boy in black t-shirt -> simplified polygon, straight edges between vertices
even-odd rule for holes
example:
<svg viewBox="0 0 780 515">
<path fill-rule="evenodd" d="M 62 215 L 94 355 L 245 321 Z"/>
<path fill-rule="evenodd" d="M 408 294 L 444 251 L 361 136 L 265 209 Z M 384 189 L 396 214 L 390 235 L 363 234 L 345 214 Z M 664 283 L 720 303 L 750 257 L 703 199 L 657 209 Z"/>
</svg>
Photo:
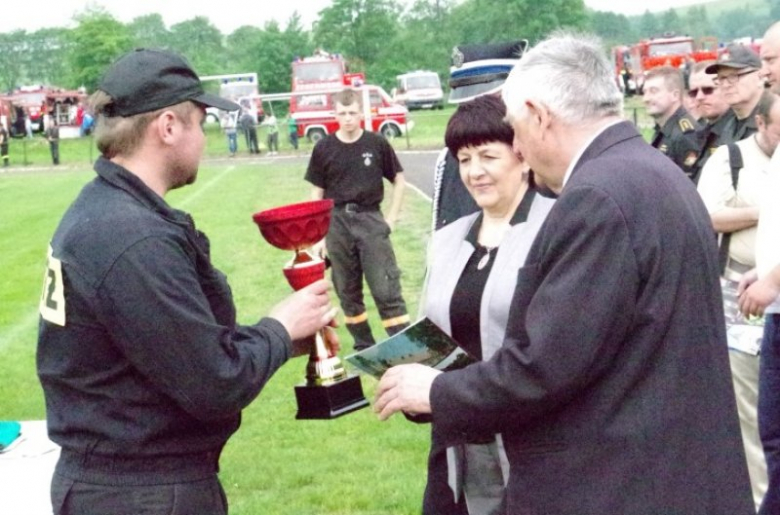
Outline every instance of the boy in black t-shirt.
<svg viewBox="0 0 780 515">
<path fill-rule="evenodd" d="M 384 138 L 361 128 L 362 110 L 359 93 L 349 88 L 333 96 L 339 128 L 336 133 L 320 140 L 314 148 L 305 179 L 313 184 L 312 199 L 332 198 L 335 204 L 330 227 L 325 243 L 332 266 L 332 279 L 345 316 L 346 325 L 355 340 L 355 350 L 361 350 L 375 343 L 368 320 L 363 297 L 363 278 L 364 274 L 387 332 L 390 336 L 408 326 L 409 318 L 401 292 L 399 271 L 389 236 L 399 212 L 405 184 L 402 168 L 392 147 Z M 379 207 L 384 195 L 383 178 L 394 184 L 392 202 L 387 216 L 383 217 Z"/>
</svg>

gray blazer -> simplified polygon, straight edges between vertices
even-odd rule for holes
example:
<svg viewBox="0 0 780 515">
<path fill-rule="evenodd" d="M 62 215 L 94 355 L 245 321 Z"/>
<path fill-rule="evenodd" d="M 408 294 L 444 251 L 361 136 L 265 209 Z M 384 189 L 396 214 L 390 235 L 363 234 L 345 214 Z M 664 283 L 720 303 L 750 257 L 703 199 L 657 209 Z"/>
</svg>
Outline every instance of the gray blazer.
<svg viewBox="0 0 780 515">
<path fill-rule="evenodd" d="M 547 214 L 555 201 L 536 194 L 531 206 L 527 220 L 510 228 L 497 251 L 494 264 L 484 289 L 480 310 L 480 328 L 483 359 L 489 359 L 502 344 L 518 269 L 522 267 L 532 243 Z M 451 334 L 450 317 L 450 304 L 453 293 L 466 265 L 475 250 L 474 246 L 465 239 L 480 213 L 474 213 L 445 226 L 434 234 L 430 249 L 430 256 L 423 313 L 446 332 Z M 457 501 L 463 486 L 463 465 L 468 449 L 463 446 L 455 446 L 447 449 L 447 481 Z M 509 466 L 499 434 L 495 443 L 501 467 L 500 473 L 505 484 L 508 478 Z M 428 499 L 427 503 L 435 503 L 436 499 Z M 437 472 L 430 471 L 432 479 Z M 476 501 L 468 499 L 470 505 Z"/>
</svg>

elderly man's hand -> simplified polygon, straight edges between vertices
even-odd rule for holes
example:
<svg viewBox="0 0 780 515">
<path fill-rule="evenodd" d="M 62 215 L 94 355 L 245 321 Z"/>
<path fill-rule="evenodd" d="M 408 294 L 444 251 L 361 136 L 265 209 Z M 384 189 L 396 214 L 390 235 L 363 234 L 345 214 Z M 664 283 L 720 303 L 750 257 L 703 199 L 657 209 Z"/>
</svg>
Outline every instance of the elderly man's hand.
<svg viewBox="0 0 780 515">
<path fill-rule="evenodd" d="M 401 411 L 411 415 L 431 413 L 430 398 L 430 392 L 433 381 L 441 372 L 429 367 L 417 364 L 408 364 L 393 367 L 384 374 L 378 385 L 375 399 L 374 410 L 381 420 L 386 420 L 395 413 Z"/>
</svg>

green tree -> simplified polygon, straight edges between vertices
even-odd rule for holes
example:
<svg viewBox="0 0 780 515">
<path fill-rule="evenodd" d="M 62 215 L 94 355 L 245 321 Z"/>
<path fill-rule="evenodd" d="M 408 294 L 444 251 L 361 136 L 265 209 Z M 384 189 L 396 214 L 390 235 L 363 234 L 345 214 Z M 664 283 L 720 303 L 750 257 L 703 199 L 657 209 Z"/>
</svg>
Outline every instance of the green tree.
<svg viewBox="0 0 780 515">
<path fill-rule="evenodd" d="M 10 33 L 0 34 L 0 91 L 9 91 L 20 85 L 24 77 L 23 57 L 26 50 L 25 45 L 26 35 L 26 31 L 22 30 L 18 30 Z"/>
<path fill-rule="evenodd" d="M 223 35 L 206 17 L 198 16 L 171 26 L 170 33 L 170 45 L 171 49 L 185 56 L 198 74 L 203 75 L 221 74 L 228 56 L 223 45 Z"/>
<path fill-rule="evenodd" d="M 399 27 L 400 8 L 397 3 L 390 0 L 334 0 L 332 4 L 319 12 L 319 19 L 316 23 L 313 33 L 314 42 L 329 52 L 337 52 L 346 56 L 350 61 L 354 70 L 367 70 L 371 66 L 373 75 L 367 78 L 372 82 L 386 82 L 388 75 L 381 66 L 372 66 L 388 53 L 388 43 L 395 38 Z"/>
<path fill-rule="evenodd" d="M 128 29 L 132 37 L 134 46 L 148 48 L 170 48 L 171 33 L 167 28 L 161 15 L 157 13 L 140 16 L 135 18 L 128 24 Z"/>
<path fill-rule="evenodd" d="M 659 22 L 655 15 L 648 10 L 646 10 L 639 20 L 639 34 L 640 38 L 648 38 L 658 36 L 662 31 L 659 27 Z"/>
<path fill-rule="evenodd" d="M 688 29 L 690 35 L 698 38 L 712 36 L 714 32 L 712 25 L 709 19 L 708 12 L 705 6 L 702 5 L 698 6 L 693 6 L 689 8 L 684 18 L 684 24 Z"/>
<path fill-rule="evenodd" d="M 665 34 L 685 35 L 688 30 L 683 28 L 683 24 L 676 10 L 670 8 L 662 14 L 660 24 L 661 31 Z"/>
<path fill-rule="evenodd" d="M 28 83 L 37 83 L 61 86 L 72 85 L 69 81 L 69 57 L 72 45 L 68 37 L 70 30 L 63 28 L 45 28 L 25 35 L 24 45 L 25 51 L 21 57 L 24 79 Z"/>
<path fill-rule="evenodd" d="M 68 86 L 72 88 L 83 86 L 89 91 L 94 90 L 107 66 L 118 57 L 132 48 L 132 39 L 125 25 L 116 20 L 104 8 L 91 6 L 74 18 L 78 25 L 67 33 L 67 40 L 71 46 L 68 53 Z"/>
<path fill-rule="evenodd" d="M 607 46 L 614 46 L 620 44 L 629 44 L 633 42 L 637 39 L 633 28 L 628 18 L 624 15 L 611 12 L 595 11 L 590 14 L 590 29 L 602 38 Z"/>
</svg>

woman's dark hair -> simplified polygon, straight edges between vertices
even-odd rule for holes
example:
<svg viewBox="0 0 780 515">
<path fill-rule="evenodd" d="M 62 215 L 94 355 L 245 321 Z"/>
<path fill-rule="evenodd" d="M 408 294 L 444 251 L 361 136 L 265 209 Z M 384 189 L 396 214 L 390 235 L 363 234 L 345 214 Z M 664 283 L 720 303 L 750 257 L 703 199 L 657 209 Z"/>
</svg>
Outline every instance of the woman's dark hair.
<svg viewBox="0 0 780 515">
<path fill-rule="evenodd" d="M 512 146 L 514 134 L 512 127 L 505 121 L 506 111 L 505 103 L 499 98 L 489 94 L 459 105 L 456 111 L 449 120 L 445 134 L 445 143 L 452 154 L 456 155 L 459 150 L 465 147 L 481 145 L 487 143 L 502 142 Z"/>
</svg>

